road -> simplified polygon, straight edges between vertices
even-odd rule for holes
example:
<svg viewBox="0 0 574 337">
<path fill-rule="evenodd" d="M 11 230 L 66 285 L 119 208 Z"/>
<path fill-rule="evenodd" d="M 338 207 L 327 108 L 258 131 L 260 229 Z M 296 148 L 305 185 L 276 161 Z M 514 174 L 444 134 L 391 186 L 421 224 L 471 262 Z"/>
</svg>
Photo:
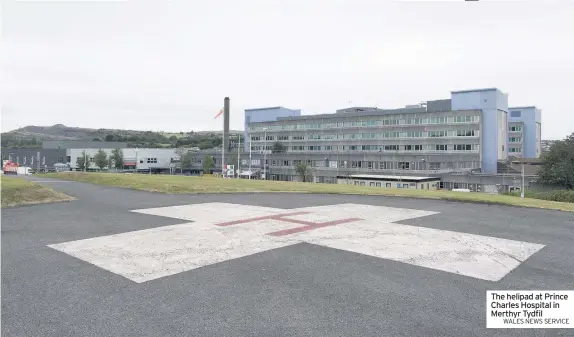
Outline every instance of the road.
<svg viewBox="0 0 574 337">
<path fill-rule="evenodd" d="M 375 196 L 354 196 L 269 193 L 185 195 L 170 195 L 30 177 L 77 198 L 70 202 L 2 209 L 2 336 L 410 336 L 574 336 L 574 329 L 486 329 L 486 290 L 574 290 L 574 213 L 489 205 Z"/>
</svg>

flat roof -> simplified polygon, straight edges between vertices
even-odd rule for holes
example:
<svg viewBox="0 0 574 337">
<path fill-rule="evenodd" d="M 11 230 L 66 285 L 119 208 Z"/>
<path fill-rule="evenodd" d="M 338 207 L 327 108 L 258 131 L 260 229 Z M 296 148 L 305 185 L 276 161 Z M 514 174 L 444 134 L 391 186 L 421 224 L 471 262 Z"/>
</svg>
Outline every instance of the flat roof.
<svg viewBox="0 0 574 337">
<path fill-rule="evenodd" d="M 243 110 L 246 111 L 256 111 L 265 110 L 282 109 L 293 110 L 297 110 L 299 109 L 294 109 L 286 108 L 282 106 L 275 106 L 271 107 L 255 108 L 247 109 Z"/>
<path fill-rule="evenodd" d="M 523 106 L 519 107 L 511 107 L 507 108 L 510 110 L 511 109 L 526 109 L 533 108 L 537 109 L 536 108 L 535 106 Z"/>
<path fill-rule="evenodd" d="M 384 175 L 371 175 L 365 174 L 367 175 L 359 175 L 339 176 L 336 178 L 342 179 L 349 178 L 363 180 L 377 180 L 402 181 L 413 182 L 417 181 L 420 182 L 427 181 L 440 180 L 440 177 L 432 177 L 410 176 L 406 176 Z"/>
<path fill-rule="evenodd" d="M 499 91 L 503 92 L 500 89 L 496 88 L 483 88 L 481 89 L 473 89 L 465 90 L 455 91 L 451 91 L 451 93 L 466 93 L 473 92 L 490 91 Z"/>
<path fill-rule="evenodd" d="M 452 112 L 454 110 L 436 111 L 428 111 L 424 108 L 400 108 L 402 109 L 386 110 L 375 110 L 356 112 L 338 113 L 307 115 L 284 117 L 278 117 L 276 121 L 253 122 L 248 124 L 259 124 L 274 123 L 284 121 L 311 120 L 325 118 L 340 118 L 357 117 L 380 116 L 392 115 L 409 114 L 416 114 L 418 113 L 423 114 L 446 113 Z M 481 110 L 479 109 L 466 109 L 464 110 L 456 110 L 457 113 L 466 112 L 476 112 Z"/>
</svg>

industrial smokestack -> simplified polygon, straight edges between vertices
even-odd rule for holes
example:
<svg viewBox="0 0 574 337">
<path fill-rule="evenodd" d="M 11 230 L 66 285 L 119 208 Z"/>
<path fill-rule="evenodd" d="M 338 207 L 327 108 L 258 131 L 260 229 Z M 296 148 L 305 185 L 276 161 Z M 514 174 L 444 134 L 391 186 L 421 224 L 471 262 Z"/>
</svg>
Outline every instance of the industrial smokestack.
<svg viewBox="0 0 574 337">
<path fill-rule="evenodd" d="M 224 102 L 224 110 L 223 114 L 224 120 L 223 144 L 224 148 L 224 152 L 228 152 L 230 151 L 229 142 L 229 130 L 230 108 L 230 101 L 229 97 L 225 97 Z M 226 162 L 226 160 L 224 157 L 224 162 Z"/>
</svg>

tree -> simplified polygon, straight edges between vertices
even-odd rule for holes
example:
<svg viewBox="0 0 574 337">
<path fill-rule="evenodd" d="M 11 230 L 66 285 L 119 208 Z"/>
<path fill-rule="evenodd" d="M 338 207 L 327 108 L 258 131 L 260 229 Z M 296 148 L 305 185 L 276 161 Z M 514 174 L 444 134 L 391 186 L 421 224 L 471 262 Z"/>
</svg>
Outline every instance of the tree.
<svg viewBox="0 0 574 337">
<path fill-rule="evenodd" d="M 175 167 L 179 167 L 181 174 L 183 171 L 186 154 L 189 152 L 189 149 L 183 148 L 176 148 L 175 152 L 178 157 L 177 162 L 177 166 Z"/>
<path fill-rule="evenodd" d="M 297 164 L 296 163 L 295 169 L 296 173 L 300 176 L 302 182 L 306 182 L 310 180 L 312 174 L 311 169 L 305 162 L 301 162 Z"/>
<path fill-rule="evenodd" d="M 112 150 L 112 154 L 110 158 L 110 163 L 113 163 L 114 168 L 117 169 L 123 169 L 124 167 L 124 157 L 123 152 L 121 149 L 117 148 Z"/>
<path fill-rule="evenodd" d="M 207 140 L 202 140 L 198 145 L 198 147 L 202 150 L 214 148 L 214 146 L 212 142 L 206 139 Z"/>
<path fill-rule="evenodd" d="M 548 152 L 543 153 L 542 157 L 543 165 L 539 173 L 539 183 L 561 186 L 570 189 L 574 189 L 574 133 L 573 133 L 564 140 L 557 141 L 553 143 Z"/>
<path fill-rule="evenodd" d="M 107 155 L 101 148 L 96 154 L 94 157 L 94 164 L 102 170 L 106 167 L 107 167 L 108 163 Z"/>
<path fill-rule="evenodd" d="M 273 143 L 271 152 L 274 153 L 282 153 L 286 152 L 286 147 L 283 143 L 276 141 L 278 142 Z"/>
<path fill-rule="evenodd" d="M 227 160 L 227 163 L 230 165 L 234 165 L 235 169 L 237 169 L 238 160 L 238 156 L 236 152 L 231 152 Z"/>
<path fill-rule="evenodd" d="M 208 155 L 207 154 L 204 158 L 203 163 L 203 170 L 205 174 L 209 174 L 213 168 L 214 166 L 214 160 L 212 156 Z"/>
<path fill-rule="evenodd" d="M 89 167 L 89 157 L 84 150 L 81 154 L 76 160 L 76 166 L 78 170 L 83 171 Z"/>
<path fill-rule="evenodd" d="M 107 135 L 106 135 L 104 139 L 106 142 L 110 142 L 114 141 L 115 137 L 113 136 L 115 135 L 109 134 Z"/>
<path fill-rule="evenodd" d="M 182 162 L 181 164 L 183 169 L 191 169 L 192 167 L 192 163 L 194 156 L 195 155 L 191 152 L 190 151 L 186 152 L 182 160 Z"/>
</svg>

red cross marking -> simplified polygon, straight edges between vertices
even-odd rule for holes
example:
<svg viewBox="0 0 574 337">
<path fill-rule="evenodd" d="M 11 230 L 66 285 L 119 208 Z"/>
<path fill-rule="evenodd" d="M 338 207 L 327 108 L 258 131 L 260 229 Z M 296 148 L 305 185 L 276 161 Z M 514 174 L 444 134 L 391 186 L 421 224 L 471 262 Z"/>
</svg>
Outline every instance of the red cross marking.
<svg viewBox="0 0 574 337">
<path fill-rule="evenodd" d="M 286 217 L 291 216 L 309 214 L 312 212 L 293 212 L 291 213 L 286 213 L 250 218 L 226 222 L 215 224 L 218 226 L 227 226 L 252 222 L 266 220 L 274 220 L 305 225 L 299 227 L 287 229 L 269 233 L 266 235 L 275 236 L 282 236 L 292 234 L 324 227 L 331 226 L 358 221 L 364 219 L 358 218 L 349 218 L 324 222 L 313 222 L 288 218 Z"/>
</svg>

